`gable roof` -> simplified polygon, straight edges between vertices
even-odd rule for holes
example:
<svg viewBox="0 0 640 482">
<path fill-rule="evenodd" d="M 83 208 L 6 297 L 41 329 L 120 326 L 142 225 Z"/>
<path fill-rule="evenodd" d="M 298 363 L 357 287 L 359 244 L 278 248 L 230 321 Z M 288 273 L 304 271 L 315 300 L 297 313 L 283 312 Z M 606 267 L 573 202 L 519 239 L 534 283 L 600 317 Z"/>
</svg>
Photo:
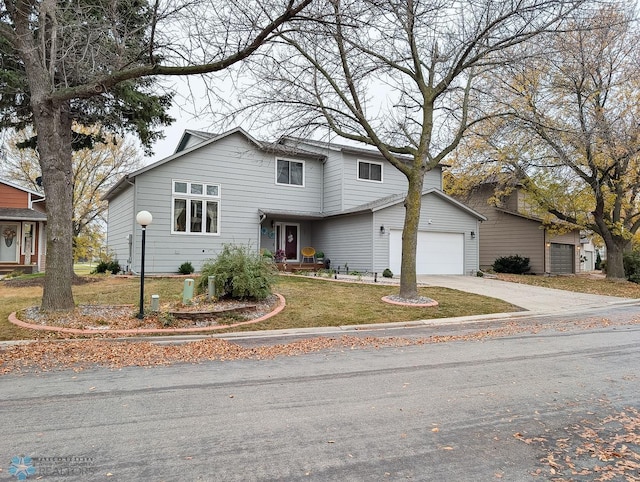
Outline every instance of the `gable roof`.
<svg viewBox="0 0 640 482">
<path fill-rule="evenodd" d="M 376 212 L 396 205 L 404 202 L 407 193 L 401 193 L 392 195 L 358 206 L 338 212 L 325 213 L 315 212 L 287 211 L 278 210 L 260 209 L 258 213 L 262 215 L 281 216 L 288 216 L 292 218 L 307 219 L 326 219 L 341 216 Z M 422 193 L 423 196 L 430 195 L 434 195 L 444 200 L 481 221 L 487 221 L 486 217 L 437 189 L 431 188 Z"/>
<path fill-rule="evenodd" d="M 104 200 L 110 200 L 118 194 L 126 187 L 126 183 L 137 176 L 183 156 L 189 153 L 203 148 L 231 135 L 240 134 L 258 149 L 263 151 L 281 155 L 301 157 L 323 161 L 326 157 L 324 155 L 313 152 L 287 146 L 278 145 L 277 143 L 266 143 L 258 140 L 239 127 L 218 135 L 197 131 L 186 130 L 179 143 L 186 144 L 188 140 L 188 135 L 194 135 L 203 139 L 203 141 L 185 150 L 177 150 L 174 154 L 141 168 L 126 175 L 119 180 L 102 198 Z M 207 135 L 209 139 L 204 139 Z"/>
<path fill-rule="evenodd" d="M 407 193 L 402 193 L 385 197 L 344 211 L 336 215 L 352 214 L 366 212 L 375 212 L 404 202 Z M 422 196 L 430 195 L 434 195 L 451 204 L 479 220 L 484 221 L 488 219 L 483 215 L 444 193 L 442 190 L 431 188 L 422 192 Z"/>
</svg>

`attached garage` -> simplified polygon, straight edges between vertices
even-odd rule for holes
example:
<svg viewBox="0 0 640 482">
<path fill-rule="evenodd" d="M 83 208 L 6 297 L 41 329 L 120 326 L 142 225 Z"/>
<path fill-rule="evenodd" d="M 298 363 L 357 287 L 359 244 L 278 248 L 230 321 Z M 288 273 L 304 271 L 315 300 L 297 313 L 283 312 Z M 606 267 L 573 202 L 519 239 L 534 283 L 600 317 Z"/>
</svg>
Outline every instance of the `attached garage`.
<svg viewBox="0 0 640 482">
<path fill-rule="evenodd" d="M 550 243 L 550 272 L 554 274 L 570 274 L 575 272 L 574 263 L 575 245 L 570 244 Z"/>
<path fill-rule="evenodd" d="M 416 274 L 464 274 L 464 233 L 452 233 L 430 232 L 422 231 L 418 233 L 416 260 Z M 402 230 L 391 230 L 389 244 L 390 251 L 389 256 L 390 268 L 393 273 L 400 273 L 402 250 Z"/>
</svg>

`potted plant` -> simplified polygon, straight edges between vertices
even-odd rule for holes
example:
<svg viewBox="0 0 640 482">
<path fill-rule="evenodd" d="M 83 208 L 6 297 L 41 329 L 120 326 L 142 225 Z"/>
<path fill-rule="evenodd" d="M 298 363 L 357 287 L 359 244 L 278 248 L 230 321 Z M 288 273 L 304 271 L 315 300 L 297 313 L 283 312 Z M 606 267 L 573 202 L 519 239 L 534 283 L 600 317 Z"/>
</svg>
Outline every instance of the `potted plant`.
<svg viewBox="0 0 640 482">
<path fill-rule="evenodd" d="M 316 260 L 318 264 L 323 264 L 324 262 L 324 252 L 319 250 L 320 251 L 316 251 L 315 256 Z"/>
</svg>

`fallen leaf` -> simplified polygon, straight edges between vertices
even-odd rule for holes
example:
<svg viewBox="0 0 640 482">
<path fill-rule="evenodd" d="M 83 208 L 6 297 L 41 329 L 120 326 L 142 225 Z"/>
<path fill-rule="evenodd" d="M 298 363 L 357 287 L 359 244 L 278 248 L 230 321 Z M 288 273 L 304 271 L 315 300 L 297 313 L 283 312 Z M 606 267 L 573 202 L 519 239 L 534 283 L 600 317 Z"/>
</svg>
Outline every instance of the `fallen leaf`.
<svg viewBox="0 0 640 482">
<path fill-rule="evenodd" d="M 439 432 L 439 428 L 437 427 L 436 427 L 431 430 L 431 431 L 435 433 L 438 432 Z"/>
</svg>

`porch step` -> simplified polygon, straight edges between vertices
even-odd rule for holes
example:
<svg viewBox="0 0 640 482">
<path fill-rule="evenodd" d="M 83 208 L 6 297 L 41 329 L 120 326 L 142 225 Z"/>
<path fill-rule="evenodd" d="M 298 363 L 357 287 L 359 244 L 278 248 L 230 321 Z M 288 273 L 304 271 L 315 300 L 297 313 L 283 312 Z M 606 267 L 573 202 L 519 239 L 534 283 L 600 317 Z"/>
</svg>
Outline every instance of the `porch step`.
<svg viewBox="0 0 640 482">
<path fill-rule="evenodd" d="M 279 271 L 291 272 L 302 271 L 316 271 L 324 269 L 324 265 L 316 263 L 307 263 L 294 262 L 290 263 L 276 263 Z"/>
<path fill-rule="evenodd" d="M 22 265 L 16 264 L 0 263 L 0 275 L 5 275 L 11 273 L 15 271 L 20 271 L 25 274 L 32 274 L 34 271 L 34 265 Z"/>
</svg>

